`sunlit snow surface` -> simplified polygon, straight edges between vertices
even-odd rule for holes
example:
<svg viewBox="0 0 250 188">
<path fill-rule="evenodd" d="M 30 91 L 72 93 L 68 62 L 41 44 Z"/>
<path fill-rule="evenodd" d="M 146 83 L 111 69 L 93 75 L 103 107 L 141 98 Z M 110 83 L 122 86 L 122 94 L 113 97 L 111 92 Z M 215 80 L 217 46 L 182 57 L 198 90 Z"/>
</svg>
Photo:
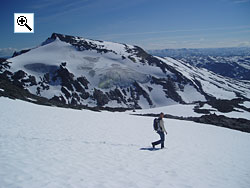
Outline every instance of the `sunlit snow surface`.
<svg viewBox="0 0 250 188">
<path fill-rule="evenodd" d="M 113 187 L 152 188 L 164 188 L 168 187 L 175 188 L 197 187 L 208 188 L 250 188 L 250 134 L 213 126 L 184 121 L 165 119 L 166 128 L 168 132 L 166 139 L 166 149 L 154 151 L 147 150 L 151 142 L 159 138 L 152 129 L 152 122 L 153 118 L 132 116 L 127 113 L 121 113 L 81 111 L 77 110 L 40 106 L 16 100 L 12 100 L 0 97 L 0 187 L 7 188 L 49 188 L 98 187 L 109 188 Z"/>
</svg>

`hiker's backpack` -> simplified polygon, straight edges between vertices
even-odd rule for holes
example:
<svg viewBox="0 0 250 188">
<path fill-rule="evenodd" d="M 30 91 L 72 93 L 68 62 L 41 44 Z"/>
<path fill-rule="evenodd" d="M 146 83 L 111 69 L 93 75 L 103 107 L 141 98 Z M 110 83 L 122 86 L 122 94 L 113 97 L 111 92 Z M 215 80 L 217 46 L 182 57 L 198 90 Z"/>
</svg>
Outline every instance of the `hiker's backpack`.
<svg viewBox="0 0 250 188">
<path fill-rule="evenodd" d="M 159 130 L 160 124 L 159 126 L 160 121 L 159 118 L 155 118 L 153 122 L 153 127 L 155 131 L 159 131 Z"/>
</svg>

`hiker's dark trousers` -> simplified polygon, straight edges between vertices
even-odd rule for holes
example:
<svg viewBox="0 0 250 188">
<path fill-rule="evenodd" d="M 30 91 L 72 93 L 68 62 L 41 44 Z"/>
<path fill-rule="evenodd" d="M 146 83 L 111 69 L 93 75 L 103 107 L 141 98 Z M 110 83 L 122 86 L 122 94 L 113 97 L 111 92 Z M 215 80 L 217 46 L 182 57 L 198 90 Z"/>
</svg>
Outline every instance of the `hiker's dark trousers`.
<svg viewBox="0 0 250 188">
<path fill-rule="evenodd" d="M 163 131 L 157 131 L 157 132 L 160 136 L 160 140 L 157 141 L 152 143 L 152 144 L 156 146 L 157 145 L 161 144 L 161 148 L 165 148 L 164 147 L 165 136 Z"/>
</svg>

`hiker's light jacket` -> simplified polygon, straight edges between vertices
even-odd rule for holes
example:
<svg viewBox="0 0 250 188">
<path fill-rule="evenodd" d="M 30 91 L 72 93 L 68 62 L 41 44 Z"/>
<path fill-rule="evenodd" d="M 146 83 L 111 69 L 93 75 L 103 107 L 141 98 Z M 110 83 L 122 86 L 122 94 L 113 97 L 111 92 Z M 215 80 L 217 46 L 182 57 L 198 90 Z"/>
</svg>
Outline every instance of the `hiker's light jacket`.
<svg viewBox="0 0 250 188">
<path fill-rule="evenodd" d="M 161 118 L 159 123 L 160 125 L 160 131 L 165 132 L 167 135 L 167 132 L 164 125 L 164 120 L 162 119 Z"/>
</svg>

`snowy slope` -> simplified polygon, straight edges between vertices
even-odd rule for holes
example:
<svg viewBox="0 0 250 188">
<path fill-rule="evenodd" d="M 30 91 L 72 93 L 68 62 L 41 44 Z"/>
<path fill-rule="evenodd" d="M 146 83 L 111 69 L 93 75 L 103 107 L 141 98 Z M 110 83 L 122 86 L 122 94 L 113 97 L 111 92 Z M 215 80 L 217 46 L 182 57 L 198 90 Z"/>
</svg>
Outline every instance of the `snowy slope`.
<svg viewBox="0 0 250 188">
<path fill-rule="evenodd" d="M 196 68 L 182 61 L 178 61 L 170 58 L 161 58 L 152 56 L 139 47 L 130 45 L 103 41 L 91 40 L 78 37 L 59 34 L 55 33 L 39 46 L 23 53 L 16 53 L 16 56 L 8 59 L 5 65 L 0 65 L 0 75 L 9 80 L 14 84 L 28 90 L 33 94 L 41 96 L 65 104 L 79 105 L 98 106 L 149 108 L 170 105 L 180 103 L 192 103 L 198 101 L 205 101 L 213 99 L 221 99 L 250 98 L 250 82 L 244 81 L 238 81 L 220 76 L 203 69 Z"/>
<path fill-rule="evenodd" d="M 152 129 L 152 118 L 131 116 L 126 113 L 94 112 L 41 106 L 20 101 L 0 98 L 0 123 L 0 187 L 9 188 L 25 188 L 29 187 L 38 188 L 103 187 L 124 187 L 164 188 L 169 187 L 174 188 L 199 187 L 206 188 L 210 187 L 229 188 L 248 188 L 250 184 L 250 134 L 212 126 L 190 122 L 165 119 L 168 132 L 166 139 L 167 150 L 149 151 L 145 149 L 149 146 L 151 141 L 159 139 Z"/>
<path fill-rule="evenodd" d="M 243 105 L 248 108 L 250 108 L 250 102 L 249 101 L 245 101 Z"/>
<path fill-rule="evenodd" d="M 180 61 L 167 57 L 166 56 L 165 61 L 168 65 L 172 66 L 176 69 L 182 74 L 191 80 L 195 85 L 197 80 L 201 85 L 203 91 L 208 94 L 219 99 L 232 99 L 237 97 L 237 93 L 244 93 L 244 97 L 245 96 L 250 99 L 249 85 L 244 83 L 244 82 L 232 79 L 217 75 L 215 73 L 205 70 L 207 69 L 202 69 L 194 67 L 182 61 Z M 163 60 L 163 57 L 159 59 Z M 247 80 L 246 83 L 248 83 Z"/>
</svg>

